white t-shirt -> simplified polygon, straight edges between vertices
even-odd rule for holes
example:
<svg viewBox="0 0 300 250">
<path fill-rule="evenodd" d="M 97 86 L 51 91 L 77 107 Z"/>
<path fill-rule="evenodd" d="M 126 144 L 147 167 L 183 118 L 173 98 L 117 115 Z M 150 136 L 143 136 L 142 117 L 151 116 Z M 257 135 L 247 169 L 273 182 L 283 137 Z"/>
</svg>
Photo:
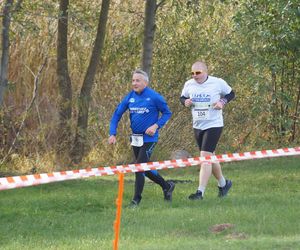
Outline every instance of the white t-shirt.
<svg viewBox="0 0 300 250">
<path fill-rule="evenodd" d="M 184 85 L 181 96 L 192 99 L 193 104 L 191 109 L 193 117 L 193 128 L 204 130 L 209 128 L 216 127 L 224 127 L 223 119 L 222 110 L 213 109 L 213 103 L 217 102 L 221 98 L 225 95 L 229 94 L 233 90 L 223 79 L 211 76 L 208 76 L 208 79 L 203 83 L 198 83 L 193 79 L 188 80 Z"/>
</svg>

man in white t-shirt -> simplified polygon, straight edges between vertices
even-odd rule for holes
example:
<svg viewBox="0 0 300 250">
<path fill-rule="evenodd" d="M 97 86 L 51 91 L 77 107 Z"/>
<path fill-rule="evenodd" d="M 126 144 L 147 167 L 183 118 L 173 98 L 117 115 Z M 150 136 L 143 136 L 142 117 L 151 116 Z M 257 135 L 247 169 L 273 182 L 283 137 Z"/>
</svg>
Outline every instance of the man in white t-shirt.
<svg viewBox="0 0 300 250">
<path fill-rule="evenodd" d="M 200 150 L 200 156 L 204 157 L 214 155 L 215 150 L 223 129 L 224 124 L 222 111 L 225 105 L 233 99 L 235 95 L 232 89 L 223 79 L 211 76 L 208 75 L 207 65 L 204 62 L 198 61 L 192 65 L 192 79 L 188 80 L 184 85 L 180 99 L 181 103 L 186 107 L 191 108 L 193 120 L 193 127 L 196 141 Z M 194 200 L 202 199 L 211 174 L 217 179 L 219 192 L 217 196 L 222 197 L 226 196 L 232 185 L 231 180 L 226 180 L 222 173 L 220 163 L 202 162 L 199 175 L 199 185 L 197 191 L 189 196 L 189 199 Z"/>
</svg>

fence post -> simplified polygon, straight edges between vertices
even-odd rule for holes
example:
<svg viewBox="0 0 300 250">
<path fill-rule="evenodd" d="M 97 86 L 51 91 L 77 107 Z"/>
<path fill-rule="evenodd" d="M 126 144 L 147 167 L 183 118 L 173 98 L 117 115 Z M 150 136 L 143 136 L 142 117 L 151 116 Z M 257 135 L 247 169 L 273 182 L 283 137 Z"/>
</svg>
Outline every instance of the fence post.
<svg viewBox="0 0 300 250">
<path fill-rule="evenodd" d="M 113 242 L 113 248 L 114 250 L 118 250 L 118 245 L 120 230 L 121 216 L 122 206 L 122 202 L 124 186 L 124 174 L 122 173 L 118 173 L 119 177 L 119 183 L 118 196 L 116 200 L 116 205 L 117 209 L 116 214 L 116 218 L 114 222 L 115 238 Z"/>
</svg>

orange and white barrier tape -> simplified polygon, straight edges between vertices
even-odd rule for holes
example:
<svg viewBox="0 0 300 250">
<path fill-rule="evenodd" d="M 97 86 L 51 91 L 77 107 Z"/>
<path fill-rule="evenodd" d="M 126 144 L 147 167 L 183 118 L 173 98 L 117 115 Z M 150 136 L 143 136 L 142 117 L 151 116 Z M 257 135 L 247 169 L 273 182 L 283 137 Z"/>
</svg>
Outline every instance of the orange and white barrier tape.
<svg viewBox="0 0 300 250">
<path fill-rule="evenodd" d="M 10 189 L 37 185 L 54 182 L 77 179 L 95 176 L 99 176 L 114 175 L 120 173 L 131 173 L 152 170 L 157 170 L 175 168 L 179 168 L 198 165 L 204 161 L 217 162 L 226 162 L 247 160 L 285 156 L 289 156 L 300 155 L 300 147 L 296 147 L 294 148 L 284 148 L 280 149 L 256 151 L 250 152 L 226 154 L 211 156 L 172 160 L 134 164 L 123 165 L 107 167 L 89 168 L 77 170 L 73 170 L 49 173 L 20 176 L 6 177 L 0 178 L 0 190 Z"/>
</svg>

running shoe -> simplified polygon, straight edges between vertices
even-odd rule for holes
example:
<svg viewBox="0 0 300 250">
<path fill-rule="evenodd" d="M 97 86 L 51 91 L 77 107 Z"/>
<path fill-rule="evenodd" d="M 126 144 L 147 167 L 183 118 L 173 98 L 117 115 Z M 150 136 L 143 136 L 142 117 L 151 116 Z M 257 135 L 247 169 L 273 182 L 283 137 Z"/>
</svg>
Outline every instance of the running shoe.
<svg viewBox="0 0 300 250">
<path fill-rule="evenodd" d="M 203 198 L 202 192 L 199 190 L 197 190 L 196 193 L 192 194 L 188 197 L 190 200 L 202 200 Z"/>
<path fill-rule="evenodd" d="M 226 183 L 224 187 L 218 187 L 219 190 L 218 197 L 225 197 L 230 189 L 232 185 L 232 181 L 230 180 L 226 180 Z"/>
<path fill-rule="evenodd" d="M 172 194 L 175 188 L 175 183 L 172 181 L 167 181 L 167 182 L 169 186 L 169 188 L 165 190 L 163 190 L 164 194 L 164 199 L 167 201 L 172 201 Z"/>
</svg>

